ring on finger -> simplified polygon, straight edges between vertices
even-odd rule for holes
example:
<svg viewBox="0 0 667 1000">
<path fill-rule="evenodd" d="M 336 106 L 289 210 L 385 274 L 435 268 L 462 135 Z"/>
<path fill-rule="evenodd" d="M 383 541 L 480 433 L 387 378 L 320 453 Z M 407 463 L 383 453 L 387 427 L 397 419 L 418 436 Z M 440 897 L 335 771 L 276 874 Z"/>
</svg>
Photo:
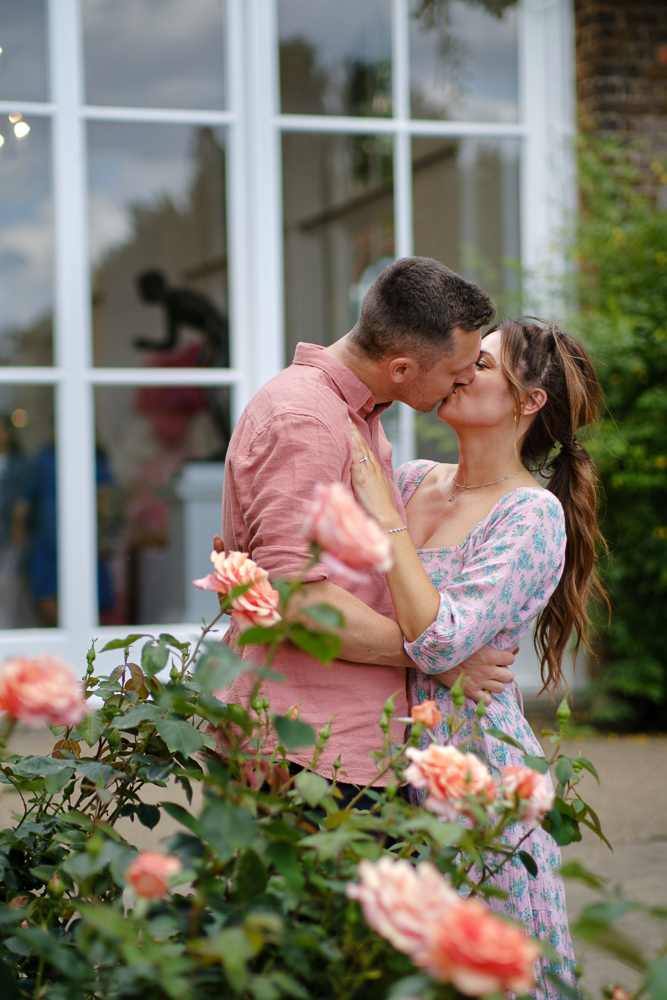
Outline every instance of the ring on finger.
<svg viewBox="0 0 667 1000">
<path fill-rule="evenodd" d="M 364 458 L 359 459 L 359 464 L 360 464 L 367 461 L 367 457 L 362 457 Z"/>
</svg>

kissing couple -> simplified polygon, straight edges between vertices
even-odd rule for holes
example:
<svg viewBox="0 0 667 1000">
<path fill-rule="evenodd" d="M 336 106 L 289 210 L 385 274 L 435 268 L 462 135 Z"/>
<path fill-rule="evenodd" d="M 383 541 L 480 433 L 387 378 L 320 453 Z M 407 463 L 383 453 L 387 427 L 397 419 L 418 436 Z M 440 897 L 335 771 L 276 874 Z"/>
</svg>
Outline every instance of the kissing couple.
<svg viewBox="0 0 667 1000">
<path fill-rule="evenodd" d="M 263 682 L 273 710 L 283 715 L 298 703 L 300 716 L 318 731 L 332 719 L 332 734 L 316 770 L 331 779 L 335 759 L 340 758 L 338 789 L 348 802 L 373 778 L 378 722 L 386 699 L 394 693 L 397 717 L 425 702 L 434 702 L 444 718 L 430 732 L 437 743 L 449 742 L 450 689 L 462 672 L 466 697 L 454 743 L 471 735 L 478 700 L 487 701 L 480 748 L 492 773 L 522 761 L 522 752 L 484 732 L 485 727 L 501 730 L 537 757 L 544 754 L 523 713 L 521 695 L 511 670 L 517 645 L 532 627 L 545 689 L 557 689 L 562 679 L 562 659 L 571 634 L 586 641 L 588 593 L 595 589 L 596 469 L 575 435 L 596 418 L 601 388 L 583 345 L 555 324 L 530 318 L 504 319 L 494 326 L 495 309 L 487 293 L 435 260 L 412 256 L 386 266 L 365 296 L 358 321 L 350 332 L 329 347 L 299 343 L 292 364 L 255 394 L 233 432 L 225 467 L 221 548 L 245 552 L 273 577 L 297 577 L 308 555 L 299 527 L 317 484 L 344 483 L 390 536 L 395 566 L 385 575 L 375 571 L 364 582 L 338 577 L 323 564 L 312 566 L 306 577 L 306 603 L 328 603 L 345 617 L 340 657 L 327 668 L 292 644 L 281 647 L 273 663 L 286 680 Z M 522 840 L 537 864 L 537 875 L 529 875 L 519 861 L 502 869 L 496 881 L 508 898 L 490 898 L 489 907 L 523 922 L 532 934 L 548 940 L 560 957 L 560 977 L 575 984 L 558 846 L 543 829 L 517 825 L 508 832 L 508 844 Z M 458 435 L 458 464 L 416 460 L 395 469 L 379 417 L 396 399 L 423 413 L 432 411 Z M 227 701 L 247 703 L 256 675 L 247 671 L 224 693 Z M 541 960 L 536 998 L 555 997 L 545 978 L 550 962 Z M 295 771 L 309 763 L 306 753 L 288 753 Z M 233 622 L 225 641 L 235 644 L 237 633 Z M 257 655 L 247 645 L 238 651 L 243 658 Z M 401 740 L 401 723 L 395 723 L 393 738 Z"/>
</svg>

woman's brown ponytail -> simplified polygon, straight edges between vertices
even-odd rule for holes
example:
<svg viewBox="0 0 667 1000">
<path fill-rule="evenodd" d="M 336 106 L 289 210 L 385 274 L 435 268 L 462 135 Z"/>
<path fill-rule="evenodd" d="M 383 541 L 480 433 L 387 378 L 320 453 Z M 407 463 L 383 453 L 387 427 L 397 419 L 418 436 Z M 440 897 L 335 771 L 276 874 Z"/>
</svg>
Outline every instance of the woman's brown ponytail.
<svg viewBox="0 0 667 1000">
<path fill-rule="evenodd" d="M 607 601 L 605 593 L 595 574 L 596 546 L 604 542 L 597 525 L 597 470 L 589 454 L 577 441 L 576 432 L 597 419 L 601 397 L 601 390 L 594 367 L 581 343 L 554 325 L 530 317 L 519 320 L 504 320 L 498 325 L 502 335 L 502 365 L 517 403 L 518 420 L 526 399 L 532 390 L 540 388 L 546 392 L 546 402 L 536 415 L 521 445 L 521 460 L 530 469 L 545 479 L 547 487 L 560 500 L 564 511 L 567 539 L 564 571 L 558 586 L 536 622 L 533 642 L 540 661 L 543 686 L 549 689 L 557 687 L 562 679 L 561 663 L 570 635 L 575 632 L 574 657 L 583 643 L 589 650 L 588 635 L 590 624 L 587 606 L 592 595 Z"/>
</svg>

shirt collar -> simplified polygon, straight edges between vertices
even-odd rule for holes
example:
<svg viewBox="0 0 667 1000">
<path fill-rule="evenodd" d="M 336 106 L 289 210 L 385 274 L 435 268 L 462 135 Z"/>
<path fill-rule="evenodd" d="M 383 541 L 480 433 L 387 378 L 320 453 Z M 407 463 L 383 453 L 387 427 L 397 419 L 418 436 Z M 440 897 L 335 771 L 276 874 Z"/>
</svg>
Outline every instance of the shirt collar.
<svg viewBox="0 0 667 1000">
<path fill-rule="evenodd" d="M 348 368 L 322 346 L 302 342 L 297 344 L 293 364 L 319 368 L 326 373 L 353 411 L 357 412 L 364 419 L 370 414 L 379 414 L 390 406 L 392 402 L 377 404 L 373 395 L 367 386 Z"/>
</svg>

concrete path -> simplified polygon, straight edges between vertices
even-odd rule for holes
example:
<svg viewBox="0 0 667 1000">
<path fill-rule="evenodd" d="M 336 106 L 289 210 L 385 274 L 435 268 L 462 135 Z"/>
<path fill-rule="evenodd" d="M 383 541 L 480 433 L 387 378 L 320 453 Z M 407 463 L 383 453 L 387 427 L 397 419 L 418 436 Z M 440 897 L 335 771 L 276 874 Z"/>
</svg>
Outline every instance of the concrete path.
<svg viewBox="0 0 667 1000">
<path fill-rule="evenodd" d="M 563 850 L 564 861 L 578 860 L 588 869 L 607 879 L 610 889 L 620 884 L 626 896 L 650 905 L 667 906 L 667 737 L 624 736 L 602 736 L 570 741 L 564 751 L 573 757 L 579 753 L 591 760 L 600 774 L 600 785 L 589 775 L 582 784 L 582 795 L 598 813 L 604 831 L 614 848 L 613 854 L 588 830 L 582 841 Z M 639 983 L 638 975 L 614 959 L 575 940 L 575 952 L 584 969 L 581 981 L 582 993 L 595 1000 L 600 1000 L 602 988 L 611 983 L 623 986 L 632 993 Z M 667 927 L 635 916 L 624 920 L 621 926 L 650 954 L 666 940 Z M 168 818 L 151 832 L 135 822 L 124 821 L 122 833 L 141 848 L 156 848 L 177 826 Z M 32 733 L 24 730 L 13 737 L 10 749 L 16 753 L 48 754 L 53 743 L 49 733 Z M 572 917 L 590 902 L 600 897 L 577 881 L 567 881 L 568 911 Z M 0 824 L 7 825 L 12 809 L 17 809 L 16 798 L 0 785 Z M 159 797 L 177 800 L 181 797 L 176 789 L 162 790 L 155 787 L 145 800 L 159 801 Z"/>
</svg>

